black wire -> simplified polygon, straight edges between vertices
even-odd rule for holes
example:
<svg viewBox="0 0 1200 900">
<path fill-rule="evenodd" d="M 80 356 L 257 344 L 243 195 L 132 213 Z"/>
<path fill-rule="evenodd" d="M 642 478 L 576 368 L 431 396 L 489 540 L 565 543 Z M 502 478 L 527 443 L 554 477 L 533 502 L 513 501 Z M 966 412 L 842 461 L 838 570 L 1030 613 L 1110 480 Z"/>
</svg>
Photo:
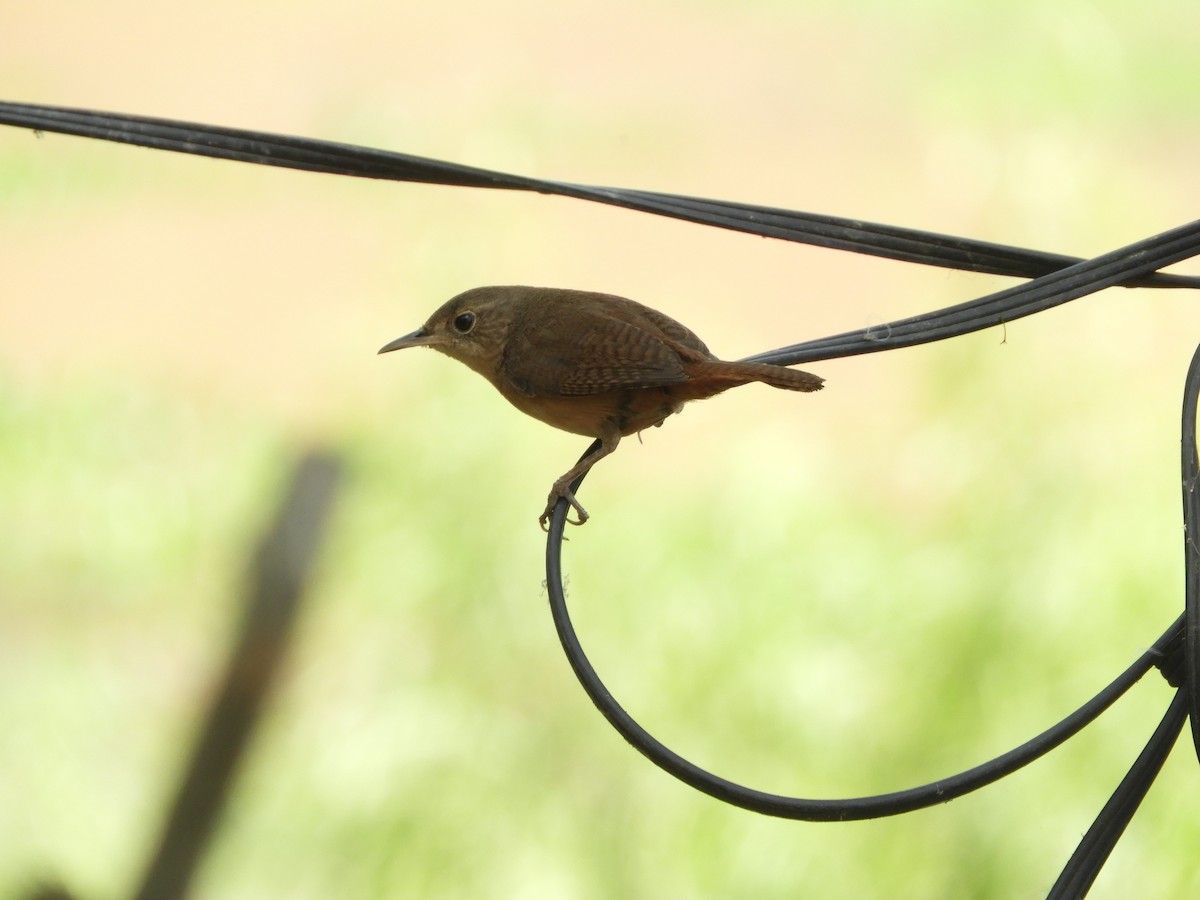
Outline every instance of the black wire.
<svg viewBox="0 0 1200 900">
<path fill-rule="evenodd" d="M 1159 773 L 1164 762 L 1178 737 L 1188 713 L 1188 702 L 1182 689 L 1177 691 L 1163 718 L 1143 750 L 1078 846 L 1049 893 L 1048 900 L 1071 900 L 1085 896 Z"/>
<path fill-rule="evenodd" d="M 1183 683 L 1186 689 L 1194 747 L 1200 760 L 1200 547 L 1196 544 L 1200 537 L 1200 461 L 1197 449 L 1197 410 L 1200 403 L 1200 346 L 1193 357 L 1186 377 L 1182 411 L 1181 460 L 1181 480 L 1184 522 L 1185 599 L 1184 660 Z"/>
<path fill-rule="evenodd" d="M 760 353 L 747 358 L 753 361 L 787 365 L 889 350 L 942 340 L 999 325 L 1046 310 L 1163 266 L 1200 254 L 1200 224 L 1199 220 L 1043 276 L 1029 282 L 957 305 L 905 319 Z"/>
<path fill-rule="evenodd" d="M 482 188 L 530 191 L 572 197 L 763 236 L 935 266 L 1027 278 L 1036 277 L 1080 261 L 1075 257 L 839 217 L 664 193 L 595 186 L 525 177 L 409 155 L 321 140 L 165 119 L 22 103 L 0 102 L 0 124 L 88 137 L 196 155 L 347 176 Z M 1200 287 L 1200 277 L 1145 272 L 1128 286 Z"/>
<path fill-rule="evenodd" d="M 945 258 L 945 267 L 990 274 L 1036 277 L 1081 262 L 1081 258 L 891 226 L 749 204 L 691 198 L 672 194 L 654 194 L 648 196 L 669 197 L 681 207 L 707 211 L 717 209 L 728 210 L 730 216 L 740 221 L 758 223 L 760 228 L 777 227 L 783 232 L 790 228 L 805 227 L 828 238 L 827 246 L 862 253 L 864 245 L 887 251 L 888 258 L 929 264 L 927 256 L 932 245 Z M 1196 287 L 1197 279 L 1187 276 L 1163 275 L 1127 283 L 1131 286 Z M 829 228 L 829 223 L 837 223 L 837 230 Z M 856 233 L 862 234 L 858 240 L 854 240 Z M 787 237 L 785 233 L 771 236 Z M 625 192 L 641 195 L 645 192 Z"/>
<path fill-rule="evenodd" d="M 767 793 L 732 782 L 696 766 L 655 739 L 615 700 L 589 662 L 571 623 L 564 590 L 561 565 L 562 540 L 569 506 L 565 499 L 559 500 L 550 519 L 546 560 L 550 606 L 560 642 L 579 681 L 600 712 L 632 746 L 665 771 L 694 788 L 720 800 L 764 815 L 811 821 L 846 821 L 895 815 L 949 801 L 998 780 L 1054 749 L 1095 719 L 1161 660 L 1183 626 L 1182 616 L 1146 652 L 1097 695 L 1054 726 L 1011 751 L 965 772 L 916 788 L 881 795 L 846 799 L 808 799 Z M 582 476 L 570 486 L 573 493 L 583 481 Z M 583 455 L 594 451 L 595 443 Z"/>
</svg>

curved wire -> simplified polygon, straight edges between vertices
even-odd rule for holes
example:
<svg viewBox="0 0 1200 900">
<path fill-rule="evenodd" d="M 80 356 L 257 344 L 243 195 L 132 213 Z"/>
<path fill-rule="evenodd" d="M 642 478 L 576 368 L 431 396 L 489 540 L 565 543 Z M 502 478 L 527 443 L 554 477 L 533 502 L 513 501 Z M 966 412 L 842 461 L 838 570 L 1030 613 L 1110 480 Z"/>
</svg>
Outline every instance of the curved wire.
<svg viewBox="0 0 1200 900">
<path fill-rule="evenodd" d="M 1188 540 L 1189 605 L 1186 612 L 1131 666 L 1100 693 L 1062 721 L 1014 750 L 959 774 L 920 787 L 876 796 L 834 800 L 797 798 L 768 793 L 731 782 L 693 764 L 651 736 L 616 702 L 591 665 L 570 622 L 562 581 L 561 548 L 568 504 L 560 499 L 551 518 L 547 542 L 547 581 L 551 608 L 559 638 L 577 678 L 601 713 L 625 739 L 662 769 L 691 786 L 720 800 L 767 815 L 814 821 L 858 819 L 893 815 L 948 801 L 997 780 L 1054 749 L 1097 717 L 1152 667 L 1168 667 L 1182 635 L 1186 641 L 1185 676 L 1192 685 L 1197 679 L 1194 657 L 1200 650 L 1195 584 L 1199 585 L 1194 557 L 1200 554 L 1193 538 L 1199 505 L 1195 444 L 1196 398 L 1200 393 L 1200 349 L 1187 376 L 1184 418 L 1184 501 Z M 1018 288 L 898 323 L 901 344 L 890 340 L 883 349 L 939 339 L 994 324 L 990 319 L 1000 310 L 1010 315 L 1028 315 L 1076 298 L 1129 275 L 1143 266 L 1157 267 L 1163 258 L 1181 259 L 1200 252 L 1200 225 L 1200 221 L 1048 275 Z M 864 331 L 751 357 L 756 360 L 782 364 L 870 351 L 861 349 Z M 1081 867 L 1099 858 L 1106 843 L 1095 839 L 1077 850 Z M 1131 816 L 1137 804 L 1118 805 L 1115 796 L 1092 828 L 1102 831 L 1113 814 L 1108 809 L 1123 809 Z M 1132 774 L 1123 785 L 1139 784 Z M 582 482 L 582 477 L 571 486 L 574 493 Z"/>
<path fill-rule="evenodd" d="M 592 666 L 577 637 L 567 609 L 561 566 L 561 553 L 568 506 L 566 499 L 558 500 L 550 521 L 546 555 L 547 583 L 551 609 L 559 639 L 576 676 L 596 707 L 622 736 L 653 763 L 686 784 L 717 799 L 767 816 L 812 821 L 843 821 L 891 816 L 947 802 L 1010 774 L 1056 748 L 1100 715 L 1152 668 L 1159 664 L 1183 627 L 1182 615 L 1153 645 L 1108 686 L 1066 718 L 1024 744 L 988 762 L 961 773 L 915 788 L 874 796 L 843 799 L 813 799 L 785 796 L 753 789 L 722 778 L 690 762 L 650 735 L 613 697 Z M 577 491 L 583 477 L 572 483 L 571 492 Z"/>
</svg>

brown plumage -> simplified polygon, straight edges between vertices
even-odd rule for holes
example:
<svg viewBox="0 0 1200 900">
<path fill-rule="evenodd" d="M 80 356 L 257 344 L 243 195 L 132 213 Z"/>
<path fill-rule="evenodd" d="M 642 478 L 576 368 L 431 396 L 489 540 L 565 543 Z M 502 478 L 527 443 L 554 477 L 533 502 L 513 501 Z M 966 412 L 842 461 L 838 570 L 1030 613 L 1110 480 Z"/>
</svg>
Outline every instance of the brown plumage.
<svg viewBox="0 0 1200 900">
<path fill-rule="evenodd" d="M 752 381 L 790 390 L 813 391 L 821 389 L 824 379 L 806 372 L 768 364 L 720 361 L 688 328 L 656 310 L 619 296 L 574 290 L 520 286 L 479 287 L 457 295 L 438 309 L 419 330 L 386 344 L 379 352 L 426 345 L 462 362 L 484 376 L 518 409 L 559 429 L 600 439 L 599 447 L 555 481 L 540 521 L 544 527 L 559 498 L 565 498 L 578 514 L 578 525 L 589 517 L 572 493 L 570 484 L 618 446 L 620 438 L 659 424 L 690 400 L 703 399 Z"/>
</svg>

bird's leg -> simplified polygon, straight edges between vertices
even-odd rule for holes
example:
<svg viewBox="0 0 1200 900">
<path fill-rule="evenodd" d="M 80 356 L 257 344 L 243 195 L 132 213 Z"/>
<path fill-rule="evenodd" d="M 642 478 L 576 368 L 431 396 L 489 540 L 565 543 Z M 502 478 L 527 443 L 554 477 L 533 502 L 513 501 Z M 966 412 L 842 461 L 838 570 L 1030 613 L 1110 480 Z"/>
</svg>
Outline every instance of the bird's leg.
<svg viewBox="0 0 1200 900">
<path fill-rule="evenodd" d="M 566 519 L 573 525 L 583 525 L 590 516 L 576 499 L 571 488 L 571 483 L 588 472 L 595 463 L 615 450 L 620 440 L 620 433 L 614 429 L 600 437 L 601 443 L 597 449 L 584 457 L 574 466 L 555 481 L 548 497 L 547 507 L 538 520 L 543 530 L 548 532 L 548 522 L 559 499 L 565 499 L 578 515 L 578 520 Z"/>
</svg>

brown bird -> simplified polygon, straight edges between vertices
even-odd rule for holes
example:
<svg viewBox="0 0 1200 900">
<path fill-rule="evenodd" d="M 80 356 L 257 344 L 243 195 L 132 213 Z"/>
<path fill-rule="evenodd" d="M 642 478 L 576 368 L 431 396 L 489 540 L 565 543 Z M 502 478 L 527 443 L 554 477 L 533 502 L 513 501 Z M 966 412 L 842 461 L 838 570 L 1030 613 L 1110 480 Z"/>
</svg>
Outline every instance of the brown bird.
<svg viewBox="0 0 1200 900">
<path fill-rule="evenodd" d="M 519 410 L 561 430 L 600 439 L 600 446 L 555 481 L 539 521 L 544 528 L 559 498 L 565 498 L 578 514 L 577 526 L 588 520 L 588 514 L 575 498 L 569 485 L 617 447 L 621 437 L 658 425 L 690 400 L 703 399 L 753 381 L 784 389 L 810 392 L 821 389 L 824 379 L 809 373 L 771 364 L 720 361 L 688 328 L 656 310 L 620 296 L 575 290 L 521 286 L 497 286 L 471 289 L 447 301 L 418 330 L 388 343 L 378 353 L 419 346 L 431 347 L 463 363 L 485 377 Z"/>
</svg>

